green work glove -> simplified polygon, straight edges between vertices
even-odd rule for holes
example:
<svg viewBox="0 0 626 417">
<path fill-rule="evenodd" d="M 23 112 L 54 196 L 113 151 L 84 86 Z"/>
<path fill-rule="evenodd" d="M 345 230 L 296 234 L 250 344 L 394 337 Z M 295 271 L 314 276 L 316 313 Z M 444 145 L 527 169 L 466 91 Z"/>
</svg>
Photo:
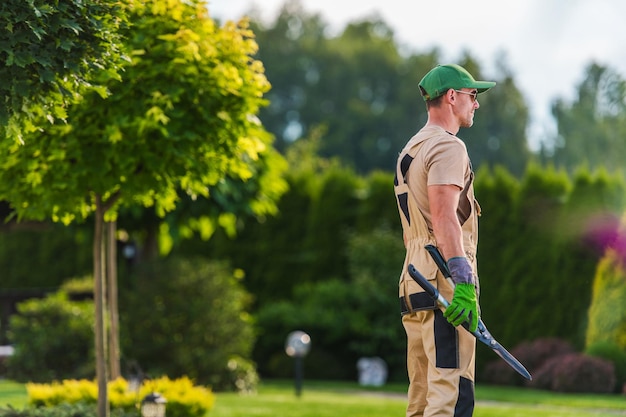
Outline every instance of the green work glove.
<svg viewBox="0 0 626 417">
<path fill-rule="evenodd" d="M 447 264 L 451 273 L 451 277 L 455 285 L 454 295 L 449 307 L 445 310 L 444 315 L 449 322 L 456 327 L 467 321 L 469 325 L 469 330 L 472 332 L 476 331 L 478 324 L 478 306 L 474 276 L 472 268 L 466 257 L 453 257 L 448 260 Z"/>
<path fill-rule="evenodd" d="M 454 326 L 458 326 L 467 321 L 469 324 L 469 329 L 472 333 L 477 330 L 478 322 L 478 309 L 475 285 L 472 283 L 460 283 L 455 285 L 455 288 L 453 298 L 450 304 L 446 309 L 444 313 L 445 318 Z"/>
</svg>

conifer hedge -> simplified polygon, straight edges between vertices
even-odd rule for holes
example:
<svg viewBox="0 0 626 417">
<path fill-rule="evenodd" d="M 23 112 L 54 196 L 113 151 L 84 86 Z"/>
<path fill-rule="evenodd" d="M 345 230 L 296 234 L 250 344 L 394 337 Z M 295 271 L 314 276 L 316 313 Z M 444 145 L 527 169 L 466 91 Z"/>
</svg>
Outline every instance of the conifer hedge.
<svg viewBox="0 0 626 417">
<path fill-rule="evenodd" d="M 476 194 L 482 208 L 480 223 L 479 265 L 482 316 L 493 334 L 506 346 L 512 347 L 522 342 L 544 337 L 558 337 L 569 341 L 578 349 L 583 348 L 594 270 L 602 251 L 593 240 L 594 230 L 609 213 L 620 213 L 624 206 L 625 185 L 621 176 L 582 169 L 571 175 L 553 168 L 530 165 L 522 178 L 516 178 L 502 168 L 479 170 L 476 181 Z M 366 234 L 379 227 L 386 227 L 401 240 L 401 231 L 391 184 L 393 177 L 390 173 L 377 173 L 359 180 L 351 171 L 343 170 L 335 173 L 297 180 L 315 182 L 322 192 L 305 196 L 302 187 L 292 183 L 292 190 L 282 200 L 280 217 L 269 221 L 271 229 L 264 229 L 265 225 L 255 225 L 245 230 L 233 243 L 233 248 L 241 244 L 248 245 L 245 251 L 223 251 L 220 255 L 243 259 L 251 265 L 298 262 L 299 269 L 245 268 L 235 259 L 234 264 L 247 270 L 246 282 L 256 296 L 256 307 L 261 310 L 279 299 L 289 303 L 297 293 L 294 289 L 304 282 L 312 284 L 338 279 L 348 282 L 356 278 L 348 266 L 346 254 L 350 232 Z M 305 207 L 296 212 L 288 211 L 283 204 L 291 204 L 292 192 Z M 396 283 L 399 265 L 384 272 L 377 270 L 387 279 Z M 479 348 L 479 365 L 493 359 L 489 350 Z M 267 345 L 260 343 L 264 348 L 255 359 L 261 362 L 266 360 Z M 328 348 L 321 339 L 315 345 L 320 349 Z M 396 337 L 403 339 L 402 329 L 398 326 Z M 217 247 L 225 247 L 219 239 L 214 242 Z M 396 298 L 396 292 L 391 290 L 387 297 Z M 282 340 L 284 335 L 276 334 L 274 340 Z M 319 305 L 320 311 L 328 309 L 328 305 Z M 338 173 L 352 177 L 339 179 Z M 353 363 L 345 363 L 346 368 L 352 369 Z M 271 283 L 282 282 L 278 289 Z M 341 356 L 337 346 L 331 349 Z M 273 316 L 273 320 L 280 320 L 280 316 Z M 342 319 L 337 317 L 339 327 Z M 266 290 L 257 290 L 266 285 Z"/>
</svg>

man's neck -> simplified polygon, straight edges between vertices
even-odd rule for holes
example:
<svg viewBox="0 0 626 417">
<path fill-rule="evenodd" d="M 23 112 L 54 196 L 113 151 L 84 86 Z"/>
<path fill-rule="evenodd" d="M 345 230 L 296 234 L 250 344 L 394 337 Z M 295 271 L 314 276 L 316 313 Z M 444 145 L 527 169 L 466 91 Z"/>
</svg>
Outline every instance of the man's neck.
<svg viewBox="0 0 626 417">
<path fill-rule="evenodd" d="M 446 114 L 436 110 L 428 112 L 428 118 L 427 122 L 425 126 L 438 126 L 450 133 L 455 135 L 459 132 L 460 126 L 458 122 L 450 114 Z"/>
</svg>

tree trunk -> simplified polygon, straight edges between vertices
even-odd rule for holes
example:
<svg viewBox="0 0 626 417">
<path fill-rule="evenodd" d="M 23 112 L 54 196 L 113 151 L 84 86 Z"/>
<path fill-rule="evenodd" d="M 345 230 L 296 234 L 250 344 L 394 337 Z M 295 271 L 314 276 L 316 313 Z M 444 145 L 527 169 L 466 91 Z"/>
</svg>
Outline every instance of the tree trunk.
<svg viewBox="0 0 626 417">
<path fill-rule="evenodd" d="M 96 375 L 98 390 L 98 398 L 97 405 L 98 417 L 109 417 L 109 405 L 107 387 L 107 362 L 106 341 L 105 320 L 106 316 L 105 312 L 104 273 L 105 265 L 103 261 L 104 243 L 103 235 L 104 217 L 104 210 L 100 196 L 96 194 L 96 207 L 93 251 L 94 271 L 95 339 Z"/>
<path fill-rule="evenodd" d="M 107 296 L 110 319 L 109 346 L 109 377 L 111 381 L 121 377 L 120 360 L 119 335 L 118 293 L 117 280 L 117 262 L 116 239 L 116 221 L 107 222 L 107 240 L 108 244 L 107 257 Z"/>
</svg>

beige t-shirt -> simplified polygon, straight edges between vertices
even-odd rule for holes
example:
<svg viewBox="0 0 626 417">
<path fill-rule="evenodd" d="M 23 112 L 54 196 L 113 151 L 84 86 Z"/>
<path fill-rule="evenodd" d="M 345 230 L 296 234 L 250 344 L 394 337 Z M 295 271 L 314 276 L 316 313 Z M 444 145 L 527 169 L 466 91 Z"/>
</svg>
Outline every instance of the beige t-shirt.
<svg viewBox="0 0 626 417">
<path fill-rule="evenodd" d="M 461 189 L 472 179 L 472 169 L 465 144 L 458 138 L 437 126 L 430 126 L 422 129 L 410 139 L 401 153 L 400 157 L 406 154 L 414 154 L 414 159 L 411 163 L 411 169 L 406 174 L 405 180 L 414 197 L 419 209 L 424 217 L 430 230 L 432 230 L 431 215 L 429 207 L 427 187 L 431 185 L 455 185 Z M 419 147 L 416 153 L 415 147 Z"/>
</svg>

